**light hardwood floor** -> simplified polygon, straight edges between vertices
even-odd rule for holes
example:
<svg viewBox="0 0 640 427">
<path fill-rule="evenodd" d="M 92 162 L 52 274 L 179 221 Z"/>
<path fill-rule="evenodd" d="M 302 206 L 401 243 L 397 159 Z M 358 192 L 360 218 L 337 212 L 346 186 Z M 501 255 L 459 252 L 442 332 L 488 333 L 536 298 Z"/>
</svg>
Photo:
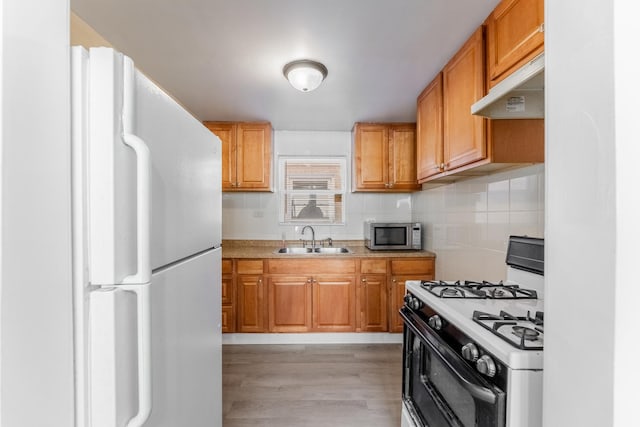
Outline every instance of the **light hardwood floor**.
<svg viewBox="0 0 640 427">
<path fill-rule="evenodd" d="M 296 427 L 399 427 L 401 414 L 402 352 L 401 344 L 349 345 L 322 345 L 223 345 L 223 427 L 257 427 L 261 426 Z"/>
</svg>

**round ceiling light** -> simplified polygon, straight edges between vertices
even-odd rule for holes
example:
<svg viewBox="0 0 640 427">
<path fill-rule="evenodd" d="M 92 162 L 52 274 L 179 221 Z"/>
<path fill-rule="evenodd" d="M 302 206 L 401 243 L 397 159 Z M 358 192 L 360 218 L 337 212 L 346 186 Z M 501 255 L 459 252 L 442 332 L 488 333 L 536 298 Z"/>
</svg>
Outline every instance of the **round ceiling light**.
<svg viewBox="0 0 640 427">
<path fill-rule="evenodd" d="M 299 60 L 288 63 L 284 66 L 283 71 L 284 75 L 293 87 L 303 92 L 310 92 L 317 88 L 327 76 L 328 72 L 327 68 L 322 64 L 318 62 L 309 60 Z"/>
</svg>

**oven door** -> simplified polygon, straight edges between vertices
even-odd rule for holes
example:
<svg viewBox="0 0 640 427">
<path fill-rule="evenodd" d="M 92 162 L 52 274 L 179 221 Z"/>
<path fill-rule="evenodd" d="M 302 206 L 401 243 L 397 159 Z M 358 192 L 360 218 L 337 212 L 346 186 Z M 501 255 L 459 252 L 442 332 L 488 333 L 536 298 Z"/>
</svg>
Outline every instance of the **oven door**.
<svg viewBox="0 0 640 427">
<path fill-rule="evenodd" d="M 403 399 L 410 414 L 417 426 L 440 427 L 504 427 L 506 416 L 506 395 L 502 390 L 490 384 L 474 369 L 455 352 L 415 313 L 404 306 L 400 311 L 404 324 Z"/>
</svg>

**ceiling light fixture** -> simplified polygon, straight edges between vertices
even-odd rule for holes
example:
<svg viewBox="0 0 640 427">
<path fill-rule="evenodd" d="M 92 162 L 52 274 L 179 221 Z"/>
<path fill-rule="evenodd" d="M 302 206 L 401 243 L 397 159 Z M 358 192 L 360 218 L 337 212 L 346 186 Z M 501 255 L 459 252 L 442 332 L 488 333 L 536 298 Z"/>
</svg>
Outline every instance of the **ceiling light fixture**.
<svg viewBox="0 0 640 427">
<path fill-rule="evenodd" d="M 327 76 L 328 72 L 327 68 L 321 63 L 314 61 L 305 59 L 291 62 L 285 65 L 282 72 L 293 87 L 303 92 L 310 92 L 317 88 Z"/>
</svg>

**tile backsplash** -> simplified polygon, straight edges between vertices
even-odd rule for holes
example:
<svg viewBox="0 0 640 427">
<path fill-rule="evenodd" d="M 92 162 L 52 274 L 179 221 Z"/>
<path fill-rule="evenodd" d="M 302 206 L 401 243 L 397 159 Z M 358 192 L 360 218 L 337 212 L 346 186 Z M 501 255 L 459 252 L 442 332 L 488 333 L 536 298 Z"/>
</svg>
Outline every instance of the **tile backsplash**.
<svg viewBox="0 0 640 427">
<path fill-rule="evenodd" d="M 460 279 L 495 280 L 504 279 L 506 272 L 505 258 L 509 235 L 527 235 L 533 237 L 544 237 L 544 165 L 536 165 L 458 182 L 412 194 L 412 219 L 423 223 L 425 248 L 436 253 L 436 275 L 438 279 Z"/>
</svg>

